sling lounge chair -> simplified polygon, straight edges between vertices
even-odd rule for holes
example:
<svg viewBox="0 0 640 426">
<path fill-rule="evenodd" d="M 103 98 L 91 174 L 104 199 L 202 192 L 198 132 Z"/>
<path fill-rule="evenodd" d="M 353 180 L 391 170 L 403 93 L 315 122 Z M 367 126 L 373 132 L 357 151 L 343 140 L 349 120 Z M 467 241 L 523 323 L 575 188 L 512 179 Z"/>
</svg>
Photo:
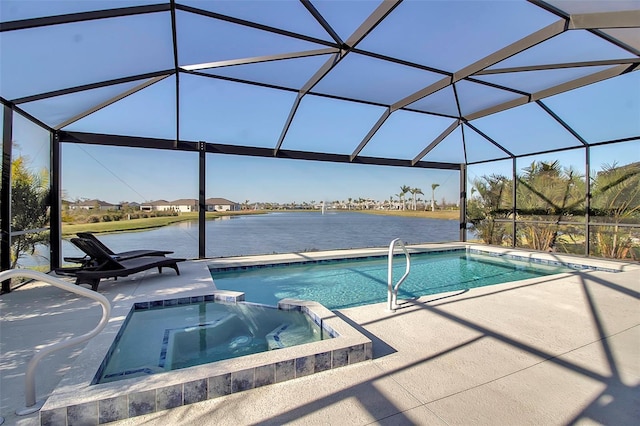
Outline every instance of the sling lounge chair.
<svg viewBox="0 0 640 426">
<path fill-rule="evenodd" d="M 93 241 L 93 242 L 109 255 L 113 257 L 117 260 L 124 260 L 138 257 L 147 256 L 162 256 L 173 253 L 173 251 L 153 250 L 146 249 L 121 252 L 118 253 L 114 252 L 97 238 L 94 234 L 87 232 L 80 232 L 76 234 L 80 238 Z"/>
<path fill-rule="evenodd" d="M 93 241 L 97 245 L 101 247 L 104 251 L 116 260 L 125 260 L 145 256 L 162 256 L 173 253 L 172 251 L 154 250 L 147 249 L 126 251 L 117 253 L 112 251 L 112 250 L 98 239 L 94 234 L 87 232 L 81 232 L 76 235 L 81 238 Z M 81 264 L 82 268 L 90 266 L 95 266 L 96 262 L 92 257 L 86 255 L 82 257 L 65 257 L 64 260 L 68 262 L 77 263 Z M 67 267 L 62 270 L 63 274 L 68 275 L 67 271 L 72 271 L 74 268 Z"/>
<path fill-rule="evenodd" d="M 168 267 L 174 269 L 178 275 L 180 274 L 177 263 L 186 260 L 175 258 L 167 257 L 163 255 L 147 256 L 142 256 L 126 259 L 117 259 L 106 251 L 92 240 L 81 238 L 72 238 L 71 242 L 95 261 L 92 265 L 76 268 L 64 268 L 56 269 L 55 272 L 62 275 L 68 275 L 76 277 L 76 285 L 85 284 L 89 284 L 94 291 L 97 291 L 101 278 L 110 278 L 125 277 L 132 274 L 157 267 L 159 272 L 162 273 L 162 267 Z"/>
</svg>

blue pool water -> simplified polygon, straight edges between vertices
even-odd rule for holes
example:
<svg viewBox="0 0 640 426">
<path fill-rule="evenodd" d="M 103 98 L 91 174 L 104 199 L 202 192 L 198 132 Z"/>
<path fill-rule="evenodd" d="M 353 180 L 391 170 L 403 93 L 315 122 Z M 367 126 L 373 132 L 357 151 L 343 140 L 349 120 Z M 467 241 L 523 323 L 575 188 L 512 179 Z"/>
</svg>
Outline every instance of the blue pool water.
<svg viewBox="0 0 640 426">
<path fill-rule="evenodd" d="M 126 320 L 95 379 L 94 383 L 104 383 L 188 367 L 327 339 L 331 337 L 303 312 L 292 310 L 280 310 L 275 308 L 244 303 L 228 304 L 213 302 L 184 303 L 176 306 L 163 306 L 140 310 L 133 309 Z"/>
<path fill-rule="evenodd" d="M 274 305 L 283 298 L 291 298 L 316 301 L 332 310 L 383 302 L 387 300 L 388 257 L 381 257 L 305 264 L 228 270 L 210 270 L 217 289 L 244 292 L 246 301 Z M 398 300 L 416 298 L 426 295 L 467 289 L 501 283 L 516 281 L 570 271 L 567 267 L 531 263 L 514 259 L 459 251 L 415 254 L 411 255 L 411 273 L 399 289 Z M 394 258 L 394 283 L 400 279 L 405 271 L 406 262 L 403 256 Z"/>
</svg>

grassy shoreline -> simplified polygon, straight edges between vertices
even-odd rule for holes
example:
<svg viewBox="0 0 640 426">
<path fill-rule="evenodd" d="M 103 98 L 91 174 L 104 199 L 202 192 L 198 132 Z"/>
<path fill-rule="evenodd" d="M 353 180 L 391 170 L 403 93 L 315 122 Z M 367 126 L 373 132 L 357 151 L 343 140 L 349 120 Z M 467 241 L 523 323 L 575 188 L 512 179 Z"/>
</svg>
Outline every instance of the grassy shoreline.
<svg viewBox="0 0 640 426">
<path fill-rule="evenodd" d="M 153 229 L 186 221 L 198 220 L 198 213 L 183 213 L 178 216 L 171 216 L 135 219 L 106 222 L 73 224 L 62 224 L 62 237 L 69 237 L 74 235 L 79 232 L 90 232 L 98 234 L 126 232 L 133 232 Z M 436 219 L 447 220 L 457 220 L 459 217 L 459 211 L 455 210 L 439 211 L 402 211 L 396 210 L 392 211 L 382 210 L 359 210 L 350 212 L 381 215 Z M 267 210 L 260 210 L 256 211 L 224 212 L 211 212 L 206 214 L 206 219 L 211 220 L 226 216 L 238 216 L 260 214 L 265 214 L 271 212 Z M 288 210 L 288 212 L 305 212 L 298 210 Z M 308 210 L 307 212 L 318 212 L 318 210 Z"/>
<path fill-rule="evenodd" d="M 74 236 L 77 232 L 90 232 L 98 234 L 126 232 L 133 232 L 153 229 L 182 222 L 198 220 L 198 212 L 192 213 L 183 213 L 177 216 L 171 216 L 144 218 L 106 222 L 70 224 L 62 223 L 62 237 Z M 210 212 L 206 213 L 206 220 L 211 220 L 225 216 L 235 216 L 257 214 L 262 214 L 266 212 L 262 211 L 245 211 L 243 212 Z"/>
<path fill-rule="evenodd" d="M 440 210 L 432 212 L 433 211 L 422 211 L 418 210 L 414 211 L 406 210 L 405 211 L 399 210 L 363 210 L 356 212 L 361 213 L 380 215 L 396 216 L 420 218 L 424 218 L 446 220 L 459 220 L 460 210 Z"/>
</svg>

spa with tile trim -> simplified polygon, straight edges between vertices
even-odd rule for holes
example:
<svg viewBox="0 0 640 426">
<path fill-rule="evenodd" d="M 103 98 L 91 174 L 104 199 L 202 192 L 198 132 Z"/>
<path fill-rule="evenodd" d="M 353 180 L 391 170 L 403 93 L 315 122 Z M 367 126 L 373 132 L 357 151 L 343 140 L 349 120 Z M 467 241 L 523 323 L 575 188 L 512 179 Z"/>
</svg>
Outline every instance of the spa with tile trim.
<svg viewBox="0 0 640 426">
<path fill-rule="evenodd" d="M 120 330 L 131 312 L 180 305 L 201 305 L 205 302 L 230 303 L 244 304 L 244 294 L 216 290 L 211 294 L 135 303 L 129 306 L 129 313 L 123 312 L 123 307 L 111 318 L 122 318 L 113 322 L 85 348 L 72 371 L 66 375 L 40 411 L 40 425 L 101 424 L 173 408 L 292 379 L 372 359 L 372 346 L 371 341 L 323 306 L 313 302 L 284 299 L 278 304 L 278 311 L 300 311 L 321 329 L 328 338 L 312 342 L 170 371 L 157 370 L 146 372 L 134 371 L 129 379 L 123 371 L 121 380 L 95 384 L 114 350 L 114 346 L 120 335 Z"/>
</svg>

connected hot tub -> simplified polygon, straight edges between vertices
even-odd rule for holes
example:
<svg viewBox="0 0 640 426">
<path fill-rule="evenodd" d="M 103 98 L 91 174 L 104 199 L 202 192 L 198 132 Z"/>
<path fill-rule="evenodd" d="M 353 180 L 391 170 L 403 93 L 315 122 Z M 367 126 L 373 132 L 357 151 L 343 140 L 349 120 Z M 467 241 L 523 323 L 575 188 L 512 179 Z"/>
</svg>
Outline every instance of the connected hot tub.
<svg viewBox="0 0 640 426">
<path fill-rule="evenodd" d="M 93 382 L 103 383 L 195 366 L 267 351 L 285 348 L 335 337 L 335 331 L 324 329 L 302 310 L 284 310 L 269 306 L 241 302 L 233 303 L 204 301 L 195 303 L 169 304 L 142 304 L 134 307 L 126 319 Z"/>
<path fill-rule="evenodd" d="M 245 303 L 243 293 L 215 290 L 205 295 L 146 301 L 115 308 L 110 322 L 105 331 L 91 341 L 40 411 L 41 425 L 101 424 L 173 408 L 314 374 L 372 359 L 372 341 L 317 302 L 283 299 L 274 307 Z M 139 330 L 129 335 L 126 330 L 135 322 L 140 322 Z"/>
</svg>

